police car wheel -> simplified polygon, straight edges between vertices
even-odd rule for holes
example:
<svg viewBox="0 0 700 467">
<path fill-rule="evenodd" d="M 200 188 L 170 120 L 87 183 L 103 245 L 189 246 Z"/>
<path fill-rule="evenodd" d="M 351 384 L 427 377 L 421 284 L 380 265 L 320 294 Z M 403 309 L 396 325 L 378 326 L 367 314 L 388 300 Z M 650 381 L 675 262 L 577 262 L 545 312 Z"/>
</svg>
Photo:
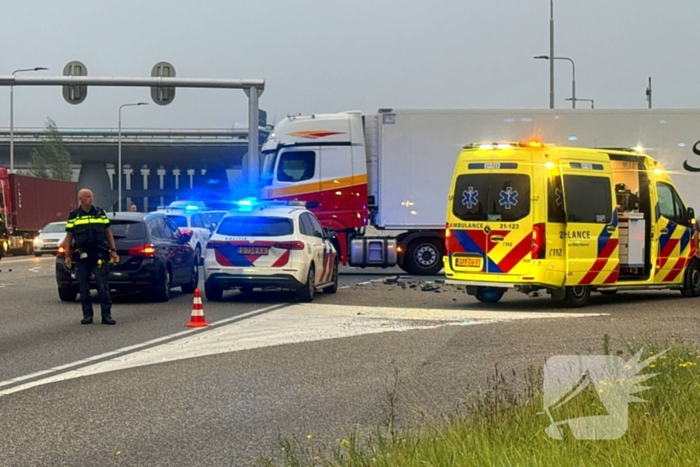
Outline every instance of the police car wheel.
<svg viewBox="0 0 700 467">
<path fill-rule="evenodd" d="M 564 301 L 567 307 L 576 308 L 585 306 L 588 302 L 591 295 L 591 291 L 590 287 L 584 286 L 570 286 L 565 288 L 565 296 Z"/>
<path fill-rule="evenodd" d="M 205 295 L 208 301 L 221 301 L 223 294 L 223 289 L 216 284 L 208 280 L 205 284 Z"/>
<path fill-rule="evenodd" d="M 301 288 L 297 290 L 297 297 L 300 302 L 312 302 L 315 290 L 315 270 L 313 265 L 310 265 L 309 271 L 306 282 Z"/>
<path fill-rule="evenodd" d="M 339 285 L 339 265 L 336 261 L 332 275 L 332 285 L 327 287 L 323 289 L 324 294 L 334 294 L 337 292 Z"/>
<path fill-rule="evenodd" d="M 504 296 L 505 291 L 501 289 L 486 287 L 478 287 L 475 297 L 482 303 L 497 303 Z"/>
<path fill-rule="evenodd" d="M 684 297 L 695 297 L 700 296 L 700 263 L 697 259 L 693 259 L 688 266 L 686 270 L 683 285 L 681 292 Z"/>
<path fill-rule="evenodd" d="M 196 263 L 198 266 L 202 266 L 203 264 L 203 259 L 201 253 L 201 249 L 199 245 L 197 245 L 195 252 L 195 259 Z"/>
</svg>

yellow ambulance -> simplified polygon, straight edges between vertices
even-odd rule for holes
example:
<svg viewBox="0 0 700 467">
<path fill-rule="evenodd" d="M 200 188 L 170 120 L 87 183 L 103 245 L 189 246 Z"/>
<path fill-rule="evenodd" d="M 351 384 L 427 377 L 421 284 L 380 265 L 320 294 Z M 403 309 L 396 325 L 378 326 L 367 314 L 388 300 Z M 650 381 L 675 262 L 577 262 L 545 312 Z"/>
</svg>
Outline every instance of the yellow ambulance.
<svg viewBox="0 0 700 467">
<path fill-rule="evenodd" d="M 666 171 L 651 157 L 635 150 L 605 150 L 548 146 L 538 141 L 465 146 L 457 161 L 448 200 L 446 232 L 446 254 L 443 259 L 447 283 L 466 286 L 468 292 L 482 302 L 495 303 L 510 287 L 535 297 L 544 292 L 572 307 L 582 307 L 588 302 L 593 291 L 609 294 L 622 290 L 658 288 L 679 290 L 686 297 L 700 297 L 700 261 L 696 255 L 696 222 L 693 209 L 686 206 Z"/>
</svg>

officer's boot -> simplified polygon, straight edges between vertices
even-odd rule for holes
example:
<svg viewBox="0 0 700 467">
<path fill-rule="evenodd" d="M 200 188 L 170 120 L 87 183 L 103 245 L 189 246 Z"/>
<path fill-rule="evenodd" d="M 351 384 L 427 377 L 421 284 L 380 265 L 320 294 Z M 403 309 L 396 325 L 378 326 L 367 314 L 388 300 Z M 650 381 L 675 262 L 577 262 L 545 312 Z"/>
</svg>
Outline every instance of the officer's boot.
<svg viewBox="0 0 700 467">
<path fill-rule="evenodd" d="M 116 323 L 116 321 L 110 316 L 102 316 L 102 324 L 109 325 L 115 325 Z"/>
</svg>

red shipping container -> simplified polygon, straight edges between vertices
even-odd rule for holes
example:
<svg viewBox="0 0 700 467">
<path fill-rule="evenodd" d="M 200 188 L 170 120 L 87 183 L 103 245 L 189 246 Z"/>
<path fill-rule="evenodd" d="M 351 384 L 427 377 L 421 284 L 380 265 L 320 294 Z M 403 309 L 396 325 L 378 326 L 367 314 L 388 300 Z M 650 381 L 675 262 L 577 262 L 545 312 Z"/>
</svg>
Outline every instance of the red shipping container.
<svg viewBox="0 0 700 467">
<path fill-rule="evenodd" d="M 14 174 L 9 174 L 13 215 L 11 222 L 15 231 L 30 232 L 35 232 L 41 229 L 50 222 L 63 221 L 67 220 L 69 213 L 77 207 L 77 184 L 73 182 L 39 178 Z"/>
</svg>

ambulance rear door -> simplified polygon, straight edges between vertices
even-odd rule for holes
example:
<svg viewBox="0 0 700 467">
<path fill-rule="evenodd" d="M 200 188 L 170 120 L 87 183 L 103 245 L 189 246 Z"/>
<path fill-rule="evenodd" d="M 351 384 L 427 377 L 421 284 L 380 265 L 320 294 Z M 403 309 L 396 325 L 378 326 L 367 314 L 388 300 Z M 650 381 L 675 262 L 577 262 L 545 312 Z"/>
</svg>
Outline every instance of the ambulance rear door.
<svg viewBox="0 0 700 467">
<path fill-rule="evenodd" d="M 462 231 L 456 230 L 454 234 L 462 252 L 453 258 L 453 266 L 456 271 L 476 273 L 512 275 L 527 275 L 531 268 L 532 232 L 533 228 L 531 198 L 532 174 L 530 152 L 521 150 L 495 150 L 491 161 L 467 161 L 467 170 L 456 178 L 452 210 L 453 215 L 464 223 Z"/>
</svg>

